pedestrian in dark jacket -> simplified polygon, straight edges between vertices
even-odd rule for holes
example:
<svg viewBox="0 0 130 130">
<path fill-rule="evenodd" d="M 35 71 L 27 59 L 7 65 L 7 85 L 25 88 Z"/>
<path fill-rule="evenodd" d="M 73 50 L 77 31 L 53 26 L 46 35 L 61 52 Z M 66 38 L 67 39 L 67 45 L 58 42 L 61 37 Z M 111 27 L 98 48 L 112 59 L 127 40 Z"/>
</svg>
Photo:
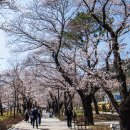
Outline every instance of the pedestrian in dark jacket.
<svg viewBox="0 0 130 130">
<path fill-rule="evenodd" d="M 67 125 L 68 127 L 72 127 L 72 123 L 73 113 L 71 109 L 69 107 L 66 112 Z"/>
<path fill-rule="evenodd" d="M 33 107 L 30 111 L 30 120 L 32 126 L 33 124 L 33 114 L 32 113 L 34 108 Z"/>
<path fill-rule="evenodd" d="M 49 113 L 49 117 L 53 117 L 53 109 L 51 108 Z"/>
<path fill-rule="evenodd" d="M 41 123 L 42 111 L 40 108 L 38 111 L 38 123 L 40 126 Z"/>
<path fill-rule="evenodd" d="M 37 122 L 38 115 L 38 111 L 36 107 L 32 110 L 33 123 L 33 129 L 35 125 L 35 120 L 36 122 L 36 126 L 38 129 L 38 120 Z"/>
<path fill-rule="evenodd" d="M 27 108 L 25 111 L 25 121 L 28 122 L 29 120 L 29 110 Z"/>
</svg>

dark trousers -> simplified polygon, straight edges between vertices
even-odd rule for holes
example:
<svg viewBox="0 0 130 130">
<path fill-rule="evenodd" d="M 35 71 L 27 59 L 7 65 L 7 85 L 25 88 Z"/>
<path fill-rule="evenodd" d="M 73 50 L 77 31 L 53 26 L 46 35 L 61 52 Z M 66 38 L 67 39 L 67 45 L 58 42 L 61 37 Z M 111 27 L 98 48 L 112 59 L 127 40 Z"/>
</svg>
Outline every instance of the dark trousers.
<svg viewBox="0 0 130 130">
<path fill-rule="evenodd" d="M 72 127 L 72 123 L 71 125 L 72 122 L 72 118 L 67 118 L 67 125 L 68 127 Z"/>
<path fill-rule="evenodd" d="M 38 122 L 40 126 L 41 123 L 41 117 L 38 117 Z"/>
<path fill-rule="evenodd" d="M 30 117 L 31 123 L 32 126 L 33 124 L 33 117 Z"/>
<path fill-rule="evenodd" d="M 25 116 L 25 121 L 27 122 L 29 119 L 29 117 L 27 113 Z"/>
<path fill-rule="evenodd" d="M 33 117 L 33 129 L 35 125 L 35 120 L 36 122 L 36 126 L 38 129 L 38 124 L 36 116 L 34 119 Z"/>
</svg>

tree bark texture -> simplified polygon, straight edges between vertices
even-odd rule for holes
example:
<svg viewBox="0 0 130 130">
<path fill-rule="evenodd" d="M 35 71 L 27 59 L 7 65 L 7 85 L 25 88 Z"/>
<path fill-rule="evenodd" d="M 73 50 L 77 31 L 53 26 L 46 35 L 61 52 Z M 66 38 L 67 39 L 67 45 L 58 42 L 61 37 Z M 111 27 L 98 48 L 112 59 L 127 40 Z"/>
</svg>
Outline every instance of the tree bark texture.
<svg viewBox="0 0 130 130">
<path fill-rule="evenodd" d="M 99 111 L 96 99 L 94 95 L 93 96 L 93 101 L 95 109 L 96 114 L 99 114 Z"/>
<path fill-rule="evenodd" d="M 130 130 L 130 93 L 129 95 L 126 99 L 122 101 L 120 105 L 119 110 L 120 124 L 121 130 Z"/>
<path fill-rule="evenodd" d="M 84 115 L 86 119 L 86 124 L 89 125 L 94 125 L 93 117 L 92 106 L 91 107 L 92 99 L 92 95 L 91 94 L 89 95 L 85 95 L 83 91 L 84 90 L 79 90 L 78 92 L 81 98 L 84 110 Z"/>
<path fill-rule="evenodd" d="M 2 117 L 3 115 L 3 113 L 2 102 L 0 98 L 0 111 Z"/>
</svg>

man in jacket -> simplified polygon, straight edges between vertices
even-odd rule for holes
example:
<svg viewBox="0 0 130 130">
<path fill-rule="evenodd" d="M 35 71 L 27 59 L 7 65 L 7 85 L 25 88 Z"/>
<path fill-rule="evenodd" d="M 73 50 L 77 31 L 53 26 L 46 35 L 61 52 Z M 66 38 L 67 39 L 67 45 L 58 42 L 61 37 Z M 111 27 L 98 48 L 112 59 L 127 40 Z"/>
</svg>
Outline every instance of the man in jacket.
<svg viewBox="0 0 130 130">
<path fill-rule="evenodd" d="M 36 107 L 32 110 L 33 123 L 33 129 L 35 125 L 35 120 L 36 122 L 36 126 L 38 129 L 38 120 L 37 122 L 38 115 L 38 111 Z"/>
<path fill-rule="evenodd" d="M 68 127 L 72 127 L 72 121 L 73 113 L 71 109 L 69 107 L 66 112 L 67 125 Z"/>
</svg>

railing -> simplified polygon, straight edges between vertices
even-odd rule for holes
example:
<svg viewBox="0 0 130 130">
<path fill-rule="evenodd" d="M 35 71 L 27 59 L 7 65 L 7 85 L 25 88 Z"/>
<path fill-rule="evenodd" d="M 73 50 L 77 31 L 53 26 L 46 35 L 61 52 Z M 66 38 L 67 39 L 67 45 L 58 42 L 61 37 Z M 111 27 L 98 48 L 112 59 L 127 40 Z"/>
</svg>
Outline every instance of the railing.
<svg viewBox="0 0 130 130">
<path fill-rule="evenodd" d="M 113 130 L 120 130 L 120 128 L 119 124 L 110 124 L 110 128 Z"/>
</svg>

